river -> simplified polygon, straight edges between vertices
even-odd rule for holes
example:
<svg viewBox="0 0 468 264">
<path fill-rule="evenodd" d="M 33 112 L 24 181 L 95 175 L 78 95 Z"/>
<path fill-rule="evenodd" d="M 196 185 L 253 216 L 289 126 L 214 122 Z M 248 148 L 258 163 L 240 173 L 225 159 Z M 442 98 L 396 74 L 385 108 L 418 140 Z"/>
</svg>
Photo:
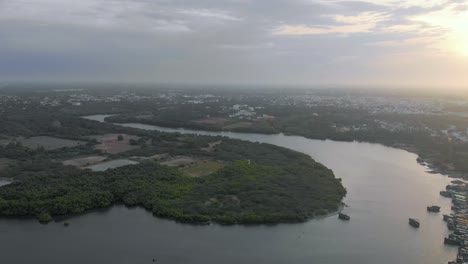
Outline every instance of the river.
<svg viewBox="0 0 468 264">
<path fill-rule="evenodd" d="M 10 184 L 11 182 L 12 184 L 12 180 L 5 178 L 0 178 L 0 187 L 6 185 Z"/>
<path fill-rule="evenodd" d="M 387 147 L 377 144 L 312 140 L 297 136 L 265 135 L 241 133 L 195 131 L 183 129 L 172 129 L 139 124 L 123 124 L 124 126 L 169 132 L 192 133 L 207 135 L 219 135 L 251 141 L 263 142 L 285 147 L 305 153 L 332 169 L 337 177 L 342 178 L 348 193 L 344 201 L 348 206 L 344 211 L 352 217 L 350 222 L 342 222 L 335 216 L 313 220 L 300 224 L 283 224 L 272 226 L 223 226 L 219 225 L 195 226 L 157 218 L 140 208 L 129 209 L 123 206 L 115 206 L 107 210 L 96 211 L 69 219 L 70 227 L 64 227 L 61 223 L 39 224 L 34 220 L 0 219 L 0 263 L 120 263 L 151 263 L 154 257 L 158 263 L 198 263 L 203 264 L 230 263 L 302 263 L 333 264 L 338 263 L 357 264 L 368 263 L 391 264 L 411 264 L 446 263 L 456 255 L 457 248 L 444 246 L 443 238 L 449 233 L 441 215 L 450 211 L 450 199 L 440 197 L 439 193 L 450 181 L 449 177 L 425 172 L 427 168 L 416 162 L 416 155 L 403 150 Z M 442 205 L 441 214 L 428 214 L 425 207 L 433 204 Z M 408 225 L 408 217 L 419 218 L 422 228 L 414 229 Z M 105 115 L 89 117 L 102 122 Z"/>
</svg>

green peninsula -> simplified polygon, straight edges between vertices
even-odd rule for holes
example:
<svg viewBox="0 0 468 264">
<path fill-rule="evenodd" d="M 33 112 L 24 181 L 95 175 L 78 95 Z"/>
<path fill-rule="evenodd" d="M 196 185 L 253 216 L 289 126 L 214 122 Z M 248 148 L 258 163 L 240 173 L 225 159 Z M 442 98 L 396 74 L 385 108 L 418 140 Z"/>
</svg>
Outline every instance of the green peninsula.
<svg viewBox="0 0 468 264">
<path fill-rule="evenodd" d="M 93 209 L 109 207 L 117 203 L 123 203 L 128 206 L 140 206 L 152 212 L 155 216 L 173 219 L 180 222 L 195 223 L 250 224 L 292 222 L 299 222 L 335 211 L 339 208 L 346 191 L 330 169 L 316 162 L 307 155 L 273 145 L 248 142 L 220 137 L 199 136 L 145 131 L 120 127 L 60 114 L 49 114 L 50 121 L 41 119 L 40 126 L 33 122 L 18 122 L 13 117 L 7 120 L 20 131 L 32 131 L 48 140 L 48 144 L 56 138 L 79 141 L 80 145 L 66 142 L 69 146 L 63 148 L 25 147 L 18 139 L 0 147 L 0 158 L 7 159 L 11 163 L 0 175 L 16 179 L 14 183 L 0 187 L 0 216 L 11 217 L 36 217 L 42 222 L 48 222 L 58 216 L 83 213 Z M 135 164 L 101 171 L 96 171 L 79 166 L 79 162 L 88 161 L 97 155 L 108 160 L 126 159 L 139 161 Z M 103 133 L 115 133 L 119 135 L 111 145 L 112 135 Z M 4 140 L 11 140 L 11 136 L 4 130 Z M 122 143 L 133 147 L 122 148 Z M 103 136 L 89 136 L 102 133 Z M 75 132 L 67 137 L 70 130 Z M 44 126 L 44 121 L 52 126 Z M 29 115 L 29 120 L 36 120 Z"/>
</svg>

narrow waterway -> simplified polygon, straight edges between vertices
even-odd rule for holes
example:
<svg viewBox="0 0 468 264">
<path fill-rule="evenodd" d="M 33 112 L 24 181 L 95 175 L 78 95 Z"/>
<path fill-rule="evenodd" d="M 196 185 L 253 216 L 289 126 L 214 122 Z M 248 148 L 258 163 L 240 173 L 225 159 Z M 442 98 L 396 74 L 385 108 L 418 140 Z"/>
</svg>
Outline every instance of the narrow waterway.
<svg viewBox="0 0 468 264">
<path fill-rule="evenodd" d="M 269 143 L 306 153 L 333 170 L 337 177 L 342 178 L 348 194 L 344 201 L 349 206 L 344 210 L 352 217 L 350 222 L 341 222 L 336 216 L 312 220 L 302 224 L 284 224 L 273 226 L 193 226 L 156 218 L 144 210 L 138 208 L 128 209 L 122 206 L 116 206 L 108 210 L 94 212 L 69 219 L 70 227 L 64 227 L 60 222 L 42 226 L 33 220 L 0 219 L 0 260 L 5 263 L 151 263 L 155 257 L 158 263 L 266 263 L 314 263 L 323 264 L 347 263 L 351 264 L 374 263 L 384 264 L 409 263 L 421 264 L 434 263 L 446 263 L 456 255 L 457 248 L 445 246 L 442 239 L 448 232 L 441 215 L 450 211 L 450 200 L 439 196 L 439 191 L 444 189 L 450 179 L 442 175 L 426 173 L 426 168 L 416 162 L 417 155 L 405 151 L 376 144 L 311 140 L 295 136 L 196 131 L 164 128 L 139 124 L 122 124 L 125 126 L 157 131 L 219 135 L 251 141 Z M 433 204 L 443 206 L 440 214 L 426 213 L 426 206 Z M 419 218 L 422 228 L 414 229 L 408 225 L 408 217 Z M 101 121 L 106 117 L 101 115 L 88 118 Z"/>
<path fill-rule="evenodd" d="M 0 178 L 0 186 L 8 185 L 8 184 L 12 183 L 12 180 L 5 178 Z"/>
</svg>

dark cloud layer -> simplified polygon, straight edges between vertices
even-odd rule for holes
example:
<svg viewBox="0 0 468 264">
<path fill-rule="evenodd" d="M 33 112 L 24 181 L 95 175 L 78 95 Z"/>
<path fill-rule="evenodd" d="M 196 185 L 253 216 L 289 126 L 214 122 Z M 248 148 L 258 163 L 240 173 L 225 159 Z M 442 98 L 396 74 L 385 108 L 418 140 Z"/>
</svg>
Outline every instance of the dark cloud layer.
<svg viewBox="0 0 468 264">
<path fill-rule="evenodd" d="M 467 1 L 420 0 L 404 1 L 381 0 L 375 1 L 276 0 L 264 1 L 236 0 L 225 1 L 150 0 L 2 0 L 0 4 L 0 81 L 72 81 L 213 83 L 246 84 L 357 84 L 444 84 L 456 85 L 468 78 L 463 68 L 467 66 L 468 48 L 464 50 L 463 45 L 468 43 L 468 30 L 460 25 L 468 18 Z M 401 67 L 408 67 L 403 73 Z"/>
</svg>

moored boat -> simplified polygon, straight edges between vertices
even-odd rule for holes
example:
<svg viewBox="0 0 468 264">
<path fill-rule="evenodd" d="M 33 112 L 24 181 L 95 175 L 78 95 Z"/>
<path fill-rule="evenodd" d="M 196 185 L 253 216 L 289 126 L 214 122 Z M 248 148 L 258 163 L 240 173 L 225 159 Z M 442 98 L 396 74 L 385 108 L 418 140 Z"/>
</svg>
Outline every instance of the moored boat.
<svg viewBox="0 0 468 264">
<path fill-rule="evenodd" d="M 440 195 L 444 197 L 450 198 L 452 196 L 450 192 L 446 191 L 440 191 Z"/>
<path fill-rule="evenodd" d="M 428 212 L 440 212 L 440 206 L 431 205 L 433 206 L 428 206 L 427 209 Z"/>
<path fill-rule="evenodd" d="M 456 245 L 459 246 L 460 244 L 461 243 L 457 240 L 452 238 L 444 238 L 444 244 L 452 245 Z"/>
<path fill-rule="evenodd" d="M 343 220 L 348 221 L 350 220 L 350 216 L 343 213 L 339 213 L 338 216 L 339 219 Z"/>
<path fill-rule="evenodd" d="M 417 228 L 421 227 L 420 226 L 420 224 L 418 220 L 411 218 L 409 218 L 409 224 L 414 227 Z"/>
<path fill-rule="evenodd" d="M 448 215 L 444 214 L 443 216 L 443 220 L 445 221 L 449 221 L 447 220 L 450 219 L 454 216 L 450 215 Z"/>
</svg>

